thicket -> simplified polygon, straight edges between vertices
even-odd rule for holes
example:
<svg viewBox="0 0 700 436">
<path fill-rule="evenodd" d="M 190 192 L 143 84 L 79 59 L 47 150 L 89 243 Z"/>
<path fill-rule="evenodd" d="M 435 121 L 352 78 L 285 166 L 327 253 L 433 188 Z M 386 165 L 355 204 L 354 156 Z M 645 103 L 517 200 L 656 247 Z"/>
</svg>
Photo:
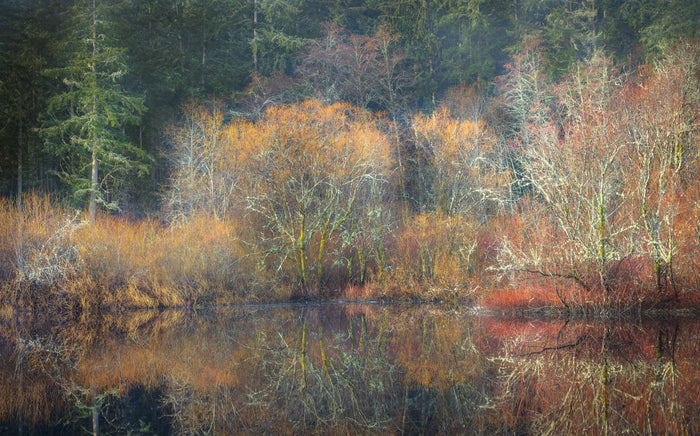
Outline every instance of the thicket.
<svg viewBox="0 0 700 436">
<path fill-rule="evenodd" d="M 76 311 L 128 306 L 149 307 L 303 298 L 377 298 L 464 301 L 511 308 L 554 306 L 573 311 L 614 308 L 623 310 L 696 305 L 700 282 L 700 199 L 699 168 L 700 51 L 696 42 L 679 42 L 658 63 L 623 72 L 601 51 L 595 51 L 556 81 L 543 74 L 540 40 L 533 36 L 507 66 L 495 97 L 489 97 L 478 85 L 456 89 L 438 110 L 398 120 L 389 114 L 373 114 L 349 103 L 329 103 L 313 100 L 267 107 L 259 117 L 230 116 L 223 103 L 195 102 L 183 107 L 183 122 L 172 125 L 168 132 L 172 172 L 163 194 L 160 218 L 136 220 L 104 213 L 89 222 L 68 207 L 43 195 L 26 196 L 21 206 L 4 198 L 0 204 L 3 303 L 27 307 L 51 306 Z"/>
</svg>

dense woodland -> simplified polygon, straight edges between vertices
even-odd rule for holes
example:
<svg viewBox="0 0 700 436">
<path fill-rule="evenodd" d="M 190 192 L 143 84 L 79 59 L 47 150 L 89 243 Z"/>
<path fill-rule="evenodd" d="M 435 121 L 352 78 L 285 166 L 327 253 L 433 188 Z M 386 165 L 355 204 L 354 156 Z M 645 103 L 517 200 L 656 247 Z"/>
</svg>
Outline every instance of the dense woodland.
<svg viewBox="0 0 700 436">
<path fill-rule="evenodd" d="M 556 306 L 571 310 L 613 306 L 622 308 L 697 305 L 700 288 L 700 146 L 700 5 L 697 1 L 367 0 L 75 1 L 2 1 L 0 35 L 0 279 L 4 304 L 39 305 L 44 300 L 67 307 L 152 306 L 325 297 L 466 300 L 510 306 Z"/>
</svg>

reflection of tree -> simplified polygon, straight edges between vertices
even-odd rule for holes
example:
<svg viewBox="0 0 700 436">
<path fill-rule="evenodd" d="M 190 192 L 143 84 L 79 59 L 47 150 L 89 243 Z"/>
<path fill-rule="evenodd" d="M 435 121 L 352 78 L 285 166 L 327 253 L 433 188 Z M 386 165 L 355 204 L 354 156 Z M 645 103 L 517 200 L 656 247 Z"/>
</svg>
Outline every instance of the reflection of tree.
<svg viewBox="0 0 700 436">
<path fill-rule="evenodd" d="M 39 316 L 14 315 L 18 317 L 11 325 L 0 318 L 0 354 L 3 358 L 0 369 L 0 434 L 15 425 L 20 433 L 25 430 L 32 434 L 46 434 L 113 433 L 118 434 L 137 433 L 147 429 L 158 432 L 158 423 L 149 422 L 152 397 L 147 393 L 154 388 L 147 386 L 135 386 L 123 377 L 115 366 L 120 359 L 120 350 L 114 346 L 124 332 L 129 331 L 128 317 L 118 318 L 105 317 L 98 320 L 49 319 Z M 18 384 L 13 382 L 17 379 L 22 381 Z"/>
<path fill-rule="evenodd" d="M 489 423 L 483 420 L 482 410 L 488 407 L 497 369 L 487 358 L 487 354 L 474 341 L 479 335 L 474 322 L 462 313 L 438 310 L 432 308 L 416 309 L 412 311 L 401 313 L 396 317 L 391 317 L 387 324 L 394 326 L 388 341 L 391 354 L 402 370 L 405 399 L 408 403 L 403 413 L 402 422 L 407 432 L 422 432 L 444 434 L 490 432 Z"/>
<path fill-rule="evenodd" d="M 96 415 L 101 432 L 211 433 L 216 434 L 360 433 L 489 434 L 617 434 L 698 433 L 700 417 L 696 407 L 700 383 L 698 322 L 687 318 L 680 323 L 525 319 L 496 317 L 479 317 L 435 306 L 330 305 L 326 306 L 249 307 L 197 313 L 184 311 L 138 312 L 130 316 L 105 316 L 98 322 L 26 323 L 0 322 L 0 417 L 0 426 L 21 419 L 27 431 L 72 433 L 98 430 L 91 425 Z"/>
<path fill-rule="evenodd" d="M 232 408 L 230 399 L 241 395 L 235 387 L 206 389 L 198 392 L 193 386 L 180 384 L 171 391 L 168 404 L 177 410 L 177 429 L 182 432 L 221 431 L 233 428 L 252 433 L 343 432 L 364 434 L 394 432 L 452 434 L 485 425 L 479 419 L 479 407 L 486 403 L 486 393 L 479 364 L 488 362 L 472 359 L 480 354 L 471 342 L 469 329 L 460 328 L 457 317 L 447 322 L 440 316 L 425 316 L 425 323 L 416 322 L 412 316 L 394 316 L 384 311 L 366 316 L 356 314 L 332 330 L 324 329 L 325 322 L 312 316 L 272 331 L 259 332 L 256 340 L 248 345 L 250 353 L 245 359 L 251 370 L 246 377 L 248 383 L 243 389 L 247 401 Z M 411 342 L 416 336 L 422 337 L 420 346 Z"/>
<path fill-rule="evenodd" d="M 692 422 L 697 422 L 697 411 L 681 398 L 679 385 L 688 383 L 697 378 L 697 366 L 681 372 L 676 364 L 678 329 L 662 327 L 647 329 L 601 322 L 589 325 L 564 326 L 555 339 L 551 337 L 529 338 L 525 335 L 517 335 L 505 347 L 506 353 L 496 359 L 503 370 L 497 402 L 499 413 L 505 420 L 509 428 L 522 432 L 538 434 L 693 434 Z M 658 332 L 655 344 L 654 331 Z"/>
<path fill-rule="evenodd" d="M 346 347 L 347 339 L 344 334 L 323 334 L 322 329 L 317 332 L 308 331 L 304 322 L 292 344 L 282 340 L 278 348 L 267 347 L 259 357 L 262 383 L 260 390 L 256 390 L 250 394 L 250 404 L 255 408 L 275 411 L 274 415 L 269 417 L 271 423 L 275 423 L 283 429 L 288 425 L 293 429 L 300 428 L 318 431 L 325 429 L 347 427 L 348 431 L 362 433 L 385 428 L 390 421 L 392 412 L 400 401 L 396 391 L 397 378 L 395 366 L 391 364 L 382 350 L 381 337 L 366 340 L 356 349 Z"/>
<path fill-rule="evenodd" d="M 91 431 L 95 436 L 100 434 L 101 423 L 106 424 L 106 428 L 119 433 L 142 430 L 148 427 L 140 420 L 132 420 L 128 412 L 129 406 L 128 395 L 125 402 L 122 391 L 123 387 L 118 385 L 105 385 L 100 383 L 99 376 L 100 367 L 91 366 L 87 371 L 83 370 L 86 349 L 75 343 L 50 334 L 29 339 L 19 339 L 20 361 L 26 359 L 37 373 L 48 378 L 48 383 L 56 390 L 49 401 L 64 403 L 66 408 L 56 424 L 66 432 L 78 432 Z"/>
</svg>

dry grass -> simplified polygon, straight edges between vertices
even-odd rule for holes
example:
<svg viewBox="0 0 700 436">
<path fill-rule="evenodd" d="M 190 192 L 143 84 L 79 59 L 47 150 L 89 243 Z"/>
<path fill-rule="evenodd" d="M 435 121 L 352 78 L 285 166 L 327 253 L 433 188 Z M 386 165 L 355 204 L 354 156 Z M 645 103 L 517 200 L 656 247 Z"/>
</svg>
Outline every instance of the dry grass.
<svg viewBox="0 0 700 436">
<path fill-rule="evenodd" d="M 252 299 L 247 289 L 251 280 L 253 267 L 236 236 L 236 222 L 197 216 L 182 227 L 169 227 L 155 220 L 136 221 L 100 215 L 94 223 L 81 221 L 79 215 L 64 209 L 46 196 L 27 195 L 21 214 L 8 200 L 0 200 L 0 279 L 3 289 L 1 296 L 4 303 L 32 307 L 40 303 L 63 308 L 99 309 L 105 307 L 156 307 L 228 303 Z"/>
</svg>

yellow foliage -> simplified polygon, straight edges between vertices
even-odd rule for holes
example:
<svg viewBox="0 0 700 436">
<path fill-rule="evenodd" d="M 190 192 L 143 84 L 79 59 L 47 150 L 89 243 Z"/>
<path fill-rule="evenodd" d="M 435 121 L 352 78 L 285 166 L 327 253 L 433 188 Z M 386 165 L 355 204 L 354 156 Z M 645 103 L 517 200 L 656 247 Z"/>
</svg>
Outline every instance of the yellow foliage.
<svg viewBox="0 0 700 436">
<path fill-rule="evenodd" d="M 507 188 L 510 179 L 507 167 L 497 163 L 503 159 L 499 156 L 495 137 L 481 120 L 475 121 L 468 119 L 461 120 L 450 116 L 446 109 L 442 109 L 430 115 L 419 114 L 411 118 L 415 144 L 432 159 L 433 170 L 432 193 L 438 205 L 449 213 L 463 213 L 471 211 L 476 207 L 483 204 L 485 197 L 496 197 L 498 192 Z"/>
</svg>

